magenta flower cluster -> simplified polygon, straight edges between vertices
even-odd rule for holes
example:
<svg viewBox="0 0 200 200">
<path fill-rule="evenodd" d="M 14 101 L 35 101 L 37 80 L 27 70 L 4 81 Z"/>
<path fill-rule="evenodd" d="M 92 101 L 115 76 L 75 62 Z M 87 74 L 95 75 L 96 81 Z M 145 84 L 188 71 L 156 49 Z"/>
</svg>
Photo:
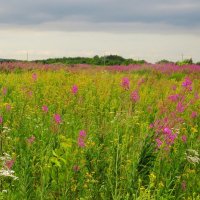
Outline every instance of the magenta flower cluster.
<svg viewBox="0 0 200 200">
<path fill-rule="evenodd" d="M 170 146 L 174 143 L 176 138 L 177 138 L 177 134 L 173 133 L 172 130 L 167 127 L 163 129 L 165 130 L 164 131 L 165 141 L 168 146 Z"/>
<path fill-rule="evenodd" d="M 139 101 L 140 97 L 139 98 L 139 94 L 137 90 L 136 90 L 132 92 L 131 95 L 131 99 L 134 103 L 135 102 Z"/>
<path fill-rule="evenodd" d="M 78 141 L 78 146 L 81 147 L 85 147 L 86 131 L 82 130 L 79 132 Z"/>
<path fill-rule="evenodd" d="M 179 113 L 180 113 L 184 112 L 185 108 L 185 107 L 182 102 L 178 102 L 176 109 Z"/>
<path fill-rule="evenodd" d="M 182 86 L 186 88 L 187 90 L 192 91 L 192 82 L 189 77 L 186 77 L 183 83 L 182 82 Z"/>
<path fill-rule="evenodd" d="M 7 88 L 5 87 L 3 87 L 2 92 L 3 95 L 5 96 L 7 93 Z"/>
<path fill-rule="evenodd" d="M 58 114 L 54 114 L 54 120 L 56 124 L 60 124 L 61 122 L 61 116 Z"/>
<path fill-rule="evenodd" d="M 139 101 L 140 98 L 138 90 L 142 83 L 144 83 L 145 80 L 144 79 L 140 79 L 138 82 L 137 87 L 134 91 L 131 92 L 130 97 L 130 98 L 132 102 L 136 102 Z M 124 77 L 123 79 L 122 77 L 121 84 L 122 88 L 125 90 L 129 90 L 130 88 L 130 81 L 128 77 Z"/>
<path fill-rule="evenodd" d="M 4 123 L 3 122 L 3 118 L 4 117 L 0 116 L 0 124 Z"/>
<path fill-rule="evenodd" d="M 48 112 L 48 107 L 45 105 L 42 106 L 42 111 L 46 113 Z"/>
<path fill-rule="evenodd" d="M 33 81 L 36 81 L 38 78 L 37 74 L 35 73 L 33 73 L 32 76 Z"/>
<path fill-rule="evenodd" d="M 169 149 L 170 146 L 174 144 L 176 137 L 177 139 L 177 135 L 178 134 L 174 133 L 173 132 L 170 128 L 166 127 L 163 130 L 162 135 L 158 138 L 155 139 L 158 149 L 159 148 L 163 145 L 165 145 L 165 148 L 168 149 Z"/>
<path fill-rule="evenodd" d="M 123 79 L 122 77 L 121 85 L 125 90 L 129 90 L 130 86 L 130 81 L 128 77 L 124 77 Z"/>
<path fill-rule="evenodd" d="M 78 86 L 77 85 L 73 85 L 71 89 L 72 94 L 74 94 L 74 95 L 78 93 Z"/>
<path fill-rule="evenodd" d="M 175 95 L 171 95 L 167 98 L 173 102 L 177 102 L 180 98 L 180 95 L 178 94 L 173 94 Z"/>
<path fill-rule="evenodd" d="M 30 145 L 31 144 L 35 141 L 35 136 L 33 134 L 31 137 L 27 139 L 27 141 Z"/>
</svg>

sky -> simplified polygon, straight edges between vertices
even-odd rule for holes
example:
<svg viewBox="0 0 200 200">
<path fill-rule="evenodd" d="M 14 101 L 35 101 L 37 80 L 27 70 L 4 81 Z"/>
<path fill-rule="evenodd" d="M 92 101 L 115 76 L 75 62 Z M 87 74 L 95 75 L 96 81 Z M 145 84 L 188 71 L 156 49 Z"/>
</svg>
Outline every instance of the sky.
<svg viewBox="0 0 200 200">
<path fill-rule="evenodd" d="M 150 62 L 155 62 L 162 59 L 166 59 L 174 61 L 191 58 L 196 62 L 200 60 L 200 0 L 98 0 L 0 0 L 0 58 L 10 58 L 26 60 L 28 55 L 28 60 L 43 59 L 52 57 L 85 56 L 91 57 L 96 55 L 100 56 L 114 54 L 120 55 L 126 58 L 140 59 L 144 59 Z"/>
</svg>

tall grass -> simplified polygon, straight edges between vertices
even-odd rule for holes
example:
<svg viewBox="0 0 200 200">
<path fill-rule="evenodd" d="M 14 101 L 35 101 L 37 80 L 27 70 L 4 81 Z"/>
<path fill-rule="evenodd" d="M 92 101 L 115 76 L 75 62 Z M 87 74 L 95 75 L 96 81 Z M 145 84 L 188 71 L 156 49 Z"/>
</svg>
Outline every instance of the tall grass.
<svg viewBox="0 0 200 200">
<path fill-rule="evenodd" d="M 199 110 L 200 106 L 199 95 L 200 89 L 199 74 L 190 74 L 188 79 L 193 81 L 186 87 L 183 83 L 187 80 L 188 74 L 174 75 L 159 72 L 159 76 L 153 71 L 148 71 L 144 73 L 128 72 L 113 73 L 105 71 L 79 71 L 75 73 L 62 70 L 53 71 L 34 70 L 36 71 L 24 71 L 20 73 L 13 72 L 0 74 L 0 87 L 1 91 L 0 104 L 0 137 L 1 169 L 14 171 L 13 176 L 18 177 L 15 181 L 13 177 L 0 174 L 1 195 L 3 199 L 43 200 L 64 199 L 115 199 L 200 199 L 200 191 L 199 145 L 200 115 Z M 128 88 L 121 83 L 126 76 Z M 9 154 L 10 158 L 5 158 L 5 153 Z M 176 97 L 169 97 L 176 94 Z"/>
</svg>

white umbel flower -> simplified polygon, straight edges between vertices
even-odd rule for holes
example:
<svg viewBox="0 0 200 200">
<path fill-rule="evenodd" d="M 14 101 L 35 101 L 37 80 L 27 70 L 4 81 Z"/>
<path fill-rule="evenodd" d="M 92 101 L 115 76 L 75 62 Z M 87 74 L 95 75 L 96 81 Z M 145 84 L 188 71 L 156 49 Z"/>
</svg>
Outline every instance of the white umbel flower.
<svg viewBox="0 0 200 200">
<path fill-rule="evenodd" d="M 12 170 L 7 169 L 9 170 L 6 169 L 1 169 L 0 172 L 0 176 L 14 178 L 12 179 L 16 180 L 19 178 L 15 176 L 14 175 L 15 172 Z"/>
<path fill-rule="evenodd" d="M 192 149 L 187 149 L 186 152 L 186 158 L 188 161 L 189 162 L 193 164 L 197 164 L 196 163 L 198 164 L 200 161 L 199 155 L 197 151 Z"/>
</svg>

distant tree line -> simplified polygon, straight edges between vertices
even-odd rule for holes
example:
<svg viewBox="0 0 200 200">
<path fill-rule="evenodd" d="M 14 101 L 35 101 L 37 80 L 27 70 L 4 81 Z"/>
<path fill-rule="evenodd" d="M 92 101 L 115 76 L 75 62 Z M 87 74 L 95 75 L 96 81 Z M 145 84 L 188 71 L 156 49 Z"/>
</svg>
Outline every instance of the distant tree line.
<svg viewBox="0 0 200 200">
<path fill-rule="evenodd" d="M 122 65 L 139 64 L 143 64 L 147 62 L 144 60 L 140 60 L 126 59 L 120 56 L 116 55 L 100 56 L 97 55 L 91 58 L 87 57 L 71 57 L 55 58 L 51 58 L 44 60 L 36 60 L 36 62 L 39 62 L 45 64 L 53 64 L 58 63 L 71 65 L 76 64 L 87 64 L 104 66 L 104 65 L 108 66 L 109 65 Z"/>
<path fill-rule="evenodd" d="M 45 64 L 64 64 L 69 65 L 84 64 L 95 65 L 99 66 L 123 65 L 140 64 L 143 64 L 148 63 L 144 60 L 135 60 L 131 58 L 129 58 L 127 59 L 117 55 L 114 55 L 100 56 L 97 55 L 93 57 L 70 57 L 56 58 L 52 58 L 41 60 L 37 60 L 33 61 L 33 62 Z M 192 59 L 192 58 L 188 59 L 187 59 L 180 61 L 175 62 L 164 59 L 161 60 L 156 63 L 159 64 L 171 64 L 169 63 L 175 64 L 180 66 L 184 65 L 195 64 L 200 65 L 200 62 L 194 63 Z M 0 63 L 7 62 L 17 62 L 21 60 L 9 59 L 1 59 L 0 57 Z M 27 61 L 22 61 L 25 62 L 29 62 Z"/>
<path fill-rule="evenodd" d="M 117 55 L 114 55 L 100 56 L 97 55 L 91 58 L 87 57 L 71 57 L 55 58 L 51 58 L 44 60 L 38 60 L 35 62 L 39 62 L 45 64 L 56 64 L 54 63 L 62 64 L 66 64 L 70 65 L 77 64 L 87 64 L 103 66 L 106 65 L 106 66 L 113 65 L 122 65 L 139 64 L 143 64 L 148 63 L 144 60 L 135 60 L 131 58 L 129 58 L 127 59 Z M 188 59 L 187 59 L 180 61 L 175 62 L 164 59 L 161 60 L 156 63 L 159 64 L 168 64 L 172 63 L 180 66 L 184 65 L 195 64 L 200 65 L 200 62 L 194 63 L 192 59 L 192 58 Z"/>
<path fill-rule="evenodd" d="M 188 59 L 183 59 L 185 60 L 175 62 L 169 61 L 165 59 L 158 61 L 157 64 L 166 64 L 173 63 L 180 66 L 185 65 L 189 65 L 193 64 L 200 65 L 200 62 L 198 62 L 194 63 L 192 59 L 192 58 Z"/>
<path fill-rule="evenodd" d="M 0 57 L 0 63 L 7 62 L 16 62 L 18 60 L 12 59 L 1 59 Z"/>
</svg>

